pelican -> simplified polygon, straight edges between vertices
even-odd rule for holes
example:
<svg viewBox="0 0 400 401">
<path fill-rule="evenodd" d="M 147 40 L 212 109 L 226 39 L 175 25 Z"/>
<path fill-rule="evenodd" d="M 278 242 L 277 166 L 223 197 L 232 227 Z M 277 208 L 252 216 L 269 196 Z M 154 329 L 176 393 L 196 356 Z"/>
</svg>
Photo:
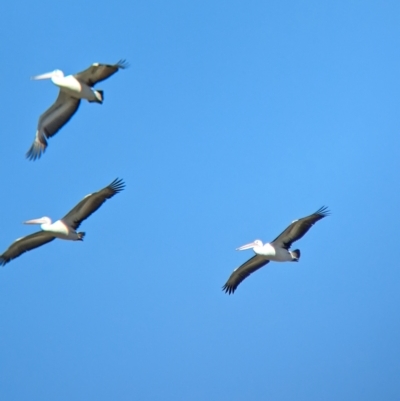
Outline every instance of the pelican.
<svg viewBox="0 0 400 401">
<path fill-rule="evenodd" d="M 60 88 L 58 96 L 54 104 L 45 112 L 40 116 L 34 142 L 26 154 L 27 159 L 34 160 L 40 158 L 47 148 L 47 139 L 53 136 L 69 121 L 79 108 L 81 99 L 85 99 L 89 101 L 102 104 L 104 99 L 104 91 L 92 88 L 95 84 L 108 78 L 119 70 L 129 67 L 125 60 L 121 60 L 113 65 L 95 63 L 85 70 L 74 75 L 65 76 L 61 70 L 55 70 L 51 72 L 32 77 L 33 80 L 51 79 L 54 84 Z"/>
<path fill-rule="evenodd" d="M 69 212 L 61 219 L 53 223 L 49 217 L 44 217 L 36 219 L 25 221 L 24 224 L 40 224 L 42 230 L 24 237 L 20 238 L 13 242 L 9 248 L 0 256 L 0 266 L 3 266 L 12 260 L 18 257 L 22 254 L 52 241 L 56 238 L 75 241 L 83 241 L 85 233 L 76 231 L 82 222 L 98 209 L 106 200 L 111 198 L 116 194 L 123 190 L 125 185 L 122 179 L 115 179 L 111 184 L 99 191 L 86 196 Z"/>
<path fill-rule="evenodd" d="M 292 243 L 302 238 L 315 223 L 330 214 L 327 207 L 322 207 L 313 214 L 303 218 L 293 221 L 276 239 L 269 243 L 264 244 L 258 239 L 251 243 L 242 246 L 236 249 L 240 251 L 248 249 L 252 249 L 257 254 L 238 268 L 234 270 L 226 283 L 222 288 L 228 294 L 234 293 L 240 283 L 251 274 L 271 261 L 282 262 L 298 262 L 300 257 L 300 249 L 289 251 Z"/>
</svg>

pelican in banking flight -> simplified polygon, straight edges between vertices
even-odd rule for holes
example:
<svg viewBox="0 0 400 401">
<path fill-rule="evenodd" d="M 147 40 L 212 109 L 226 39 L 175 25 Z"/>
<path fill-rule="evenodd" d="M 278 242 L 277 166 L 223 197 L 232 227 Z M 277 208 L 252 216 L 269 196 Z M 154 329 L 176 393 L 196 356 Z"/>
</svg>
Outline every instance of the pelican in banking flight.
<svg viewBox="0 0 400 401">
<path fill-rule="evenodd" d="M 284 262 L 298 262 L 300 257 L 300 250 L 298 249 L 291 251 L 289 250 L 293 242 L 300 240 L 316 222 L 329 215 L 328 207 L 322 207 L 313 214 L 303 218 L 293 221 L 276 239 L 269 243 L 264 244 L 259 239 L 236 249 L 240 251 L 252 248 L 256 255 L 243 264 L 239 268 L 235 269 L 222 289 L 229 294 L 234 293 L 240 283 L 251 274 L 271 261 Z"/>
<path fill-rule="evenodd" d="M 82 222 L 98 209 L 106 200 L 111 198 L 116 194 L 123 190 L 125 185 L 122 179 L 115 179 L 111 184 L 99 191 L 86 196 L 68 213 L 61 219 L 53 223 L 49 217 L 44 217 L 36 219 L 25 221 L 24 224 L 40 224 L 42 231 L 37 232 L 18 239 L 12 243 L 10 247 L 0 256 L 0 266 L 3 266 L 12 260 L 24 253 L 52 241 L 56 238 L 75 241 L 83 241 L 85 233 L 76 231 Z"/>
<path fill-rule="evenodd" d="M 68 122 L 78 109 L 81 99 L 85 99 L 89 101 L 102 104 L 104 97 L 104 92 L 93 88 L 95 84 L 106 79 L 121 69 L 128 68 L 128 63 L 121 59 L 118 63 L 111 65 L 95 63 L 87 69 L 74 75 L 64 76 L 63 72 L 59 70 L 31 77 L 35 80 L 51 79 L 54 84 L 60 88 L 59 94 L 54 104 L 44 113 L 40 116 L 34 142 L 28 151 L 26 157 L 31 160 L 35 160 L 41 157 L 47 146 L 47 139 L 53 136 Z"/>
</svg>

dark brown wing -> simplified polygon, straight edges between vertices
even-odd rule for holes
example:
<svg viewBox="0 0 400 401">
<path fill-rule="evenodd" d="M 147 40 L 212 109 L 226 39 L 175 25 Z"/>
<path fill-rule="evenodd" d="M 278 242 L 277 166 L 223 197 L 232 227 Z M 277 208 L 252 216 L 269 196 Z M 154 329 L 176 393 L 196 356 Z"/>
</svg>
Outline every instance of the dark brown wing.
<svg viewBox="0 0 400 401">
<path fill-rule="evenodd" d="M 78 80 L 92 87 L 97 83 L 102 81 L 108 78 L 115 73 L 120 69 L 125 69 L 130 65 L 124 60 L 119 60 L 116 64 L 112 65 L 95 63 L 85 70 L 74 75 Z"/>
<path fill-rule="evenodd" d="M 111 184 L 99 191 L 88 195 L 71 210 L 62 220 L 67 224 L 74 229 L 77 229 L 82 222 L 98 209 L 108 199 L 109 199 L 124 189 L 125 185 L 122 179 L 115 179 Z"/>
<path fill-rule="evenodd" d="M 229 294 L 234 293 L 239 284 L 246 278 L 251 274 L 265 265 L 270 261 L 259 255 L 256 255 L 250 259 L 238 268 L 234 270 L 226 283 L 222 288 L 222 290 Z"/>
<path fill-rule="evenodd" d="M 26 252 L 41 246 L 49 242 L 53 241 L 56 237 L 52 233 L 44 231 L 40 231 L 33 234 L 20 238 L 13 242 L 9 248 L 0 256 L 0 265 L 3 266 L 12 260 L 18 257 L 22 254 Z"/>
<path fill-rule="evenodd" d="M 47 139 L 53 136 L 69 121 L 79 108 L 80 100 L 72 97 L 60 90 L 60 91 L 55 103 L 44 113 L 40 116 L 37 130 L 34 142 L 28 151 L 26 157 L 31 160 L 34 160 L 40 157 L 47 147 Z"/>
<path fill-rule="evenodd" d="M 322 207 L 312 215 L 296 220 L 287 227 L 271 244 L 287 249 L 291 247 L 292 243 L 303 237 L 312 226 L 318 221 L 330 214 L 327 207 Z"/>
</svg>

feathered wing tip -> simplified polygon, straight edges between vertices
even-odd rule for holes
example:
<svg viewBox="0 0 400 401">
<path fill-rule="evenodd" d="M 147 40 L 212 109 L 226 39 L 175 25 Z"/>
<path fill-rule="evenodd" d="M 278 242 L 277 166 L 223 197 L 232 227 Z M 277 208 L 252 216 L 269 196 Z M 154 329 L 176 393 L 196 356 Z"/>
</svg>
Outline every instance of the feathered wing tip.
<svg viewBox="0 0 400 401">
<path fill-rule="evenodd" d="M 228 281 L 222 288 L 222 292 L 223 291 L 229 295 L 234 293 L 237 287 L 237 286 L 230 285 Z"/>
<path fill-rule="evenodd" d="M 83 241 L 84 236 L 85 238 L 86 233 L 84 232 L 78 232 L 77 235 L 78 235 L 78 239 L 79 241 Z"/>
<path fill-rule="evenodd" d="M 129 67 L 131 65 L 125 60 L 127 59 L 122 59 L 120 60 L 114 65 L 121 69 L 125 69 Z"/>
<path fill-rule="evenodd" d="M 125 188 L 125 184 L 123 180 L 123 179 L 116 178 L 109 186 L 110 189 L 114 191 L 114 193 L 117 193 L 121 191 Z"/>
<path fill-rule="evenodd" d="M 9 262 L 10 262 L 11 259 L 10 258 L 6 258 L 4 255 L 0 255 L 0 266 L 4 266 Z"/>
<path fill-rule="evenodd" d="M 241 283 L 243 281 L 249 276 L 256 271 L 264 266 L 269 263 L 269 260 L 265 260 L 263 256 L 255 255 L 250 259 L 239 267 L 233 271 L 229 278 L 225 284 L 222 288 L 223 291 L 228 294 L 233 294 Z"/>
<path fill-rule="evenodd" d="M 41 156 L 45 151 L 47 147 L 47 141 L 46 136 L 42 133 L 38 131 L 37 133 L 34 141 L 30 148 L 26 154 L 26 158 L 33 161 L 40 158 Z"/>
<path fill-rule="evenodd" d="M 314 213 L 322 217 L 326 217 L 330 215 L 331 213 L 328 208 L 327 206 L 323 206 Z"/>
</svg>

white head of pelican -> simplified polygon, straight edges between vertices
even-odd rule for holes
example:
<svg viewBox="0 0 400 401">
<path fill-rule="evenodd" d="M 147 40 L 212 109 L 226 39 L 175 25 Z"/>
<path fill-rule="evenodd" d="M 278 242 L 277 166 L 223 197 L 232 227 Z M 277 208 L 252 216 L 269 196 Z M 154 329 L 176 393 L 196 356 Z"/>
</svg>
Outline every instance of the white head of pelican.
<svg viewBox="0 0 400 401">
<path fill-rule="evenodd" d="M 44 113 L 40 116 L 34 142 L 28 151 L 26 157 L 31 160 L 35 160 L 41 157 L 47 147 L 47 140 L 54 135 L 68 122 L 78 109 L 82 98 L 89 101 L 102 104 L 104 99 L 104 91 L 93 88 L 95 84 L 108 78 L 119 70 L 128 67 L 128 63 L 122 60 L 113 65 L 95 63 L 87 69 L 74 75 L 65 76 L 61 70 L 57 70 L 32 77 L 35 80 L 51 79 L 54 84 L 60 88 L 59 94 L 54 104 Z"/>
<path fill-rule="evenodd" d="M 303 237 L 312 226 L 321 219 L 329 215 L 329 211 L 326 207 L 322 207 L 311 215 L 294 221 L 276 238 L 272 242 L 263 244 L 261 240 L 256 240 L 236 249 L 240 251 L 249 249 L 253 249 L 256 255 L 250 259 L 238 268 L 234 270 L 226 283 L 223 287 L 224 291 L 229 294 L 234 293 L 239 284 L 247 277 L 251 274 L 271 261 L 282 262 L 298 262 L 300 258 L 300 250 L 290 250 L 292 243 Z"/>
</svg>

